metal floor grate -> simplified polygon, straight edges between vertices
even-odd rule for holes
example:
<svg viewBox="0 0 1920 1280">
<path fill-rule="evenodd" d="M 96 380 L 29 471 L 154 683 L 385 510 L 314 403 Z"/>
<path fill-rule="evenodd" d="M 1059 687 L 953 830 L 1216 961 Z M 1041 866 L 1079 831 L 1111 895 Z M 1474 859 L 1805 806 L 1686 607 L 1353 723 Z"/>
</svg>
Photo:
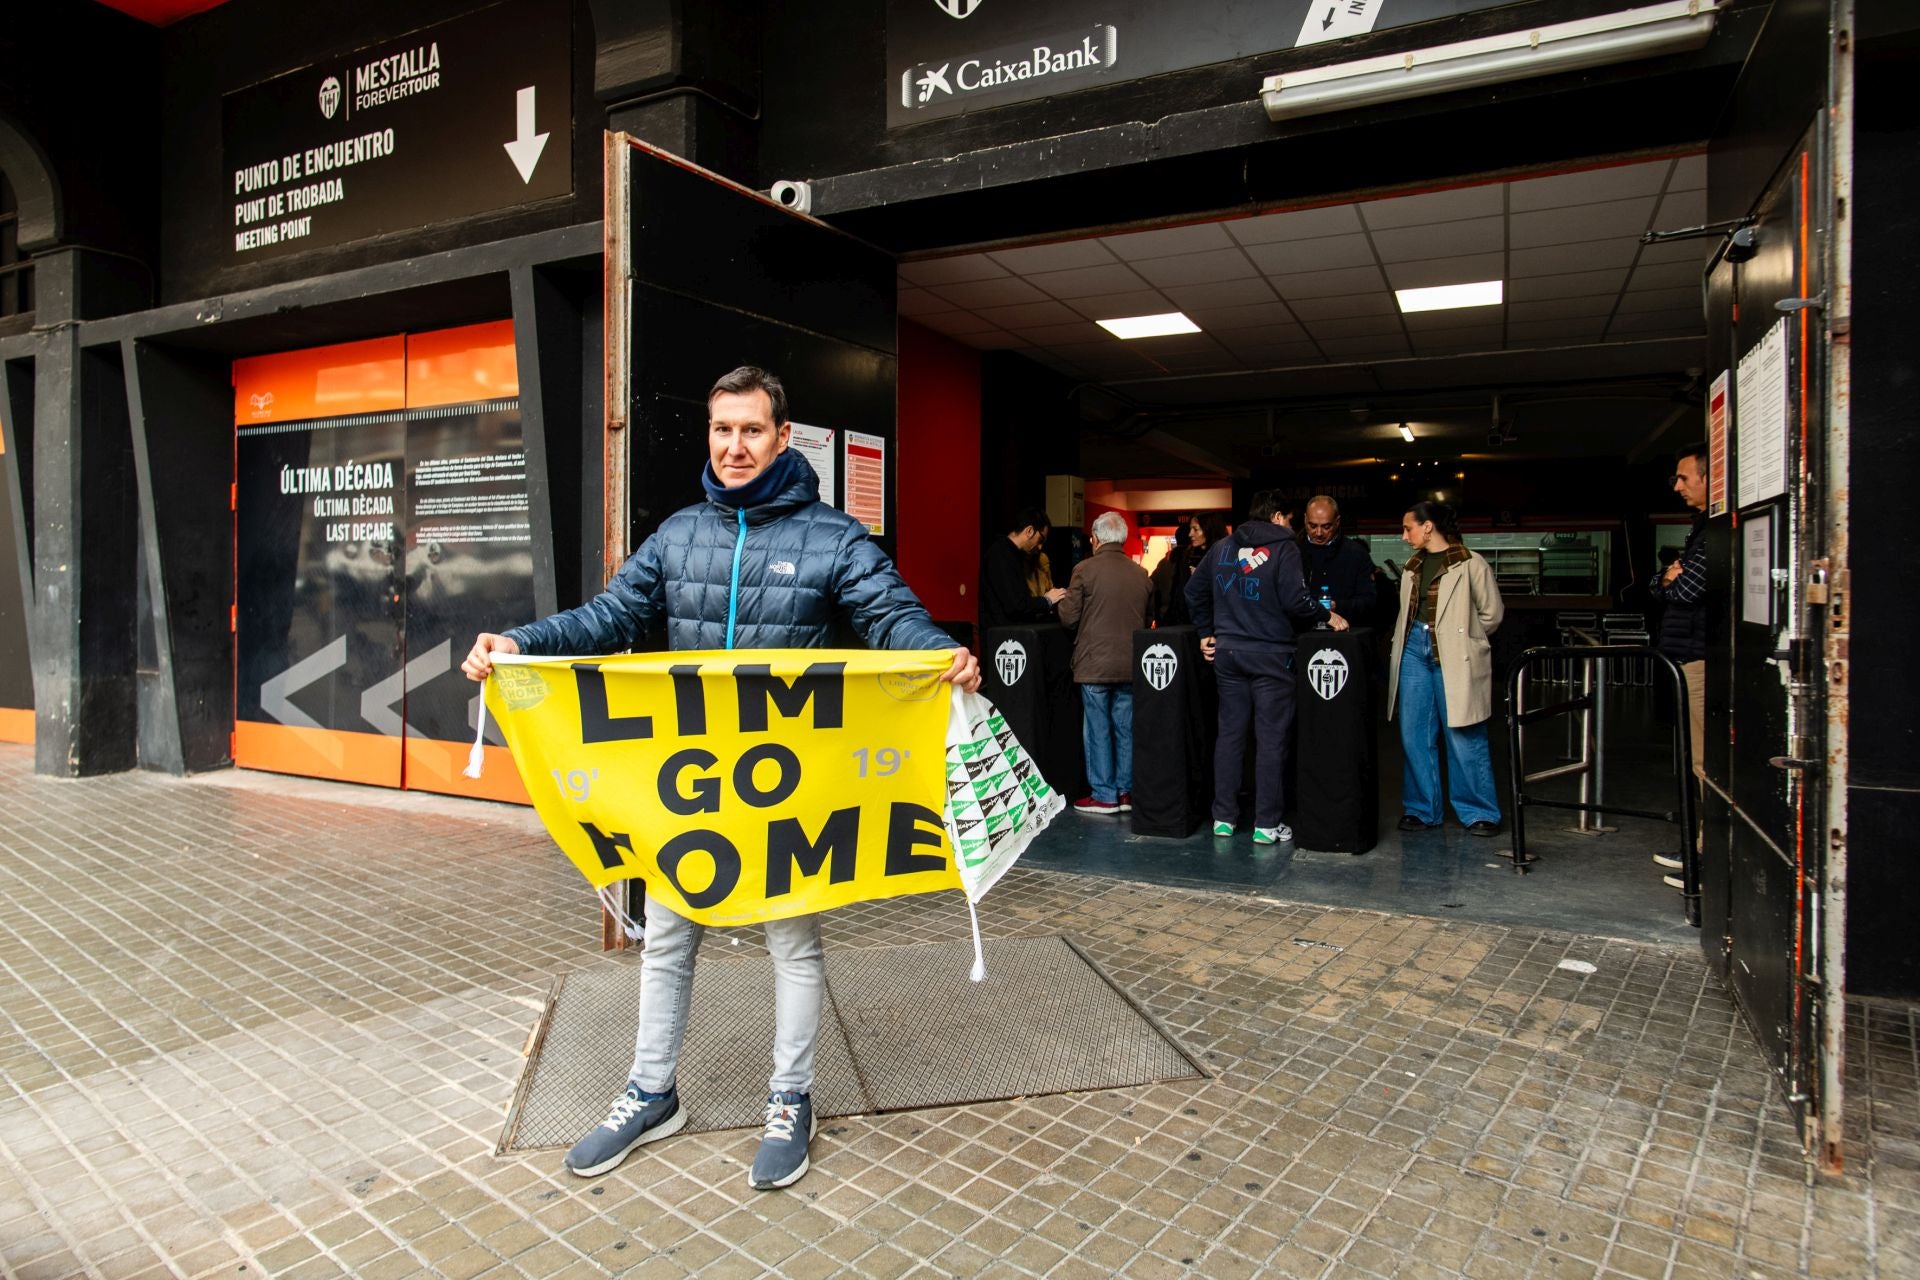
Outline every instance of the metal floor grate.
<svg viewBox="0 0 1920 1280">
<path fill-rule="evenodd" d="M 813 1097 L 821 1118 L 1200 1078 L 1206 1072 L 1068 939 L 1056 937 L 991 941 L 986 947 L 987 980 L 970 982 L 971 942 L 830 951 Z M 637 963 L 602 965 L 562 977 L 553 984 L 497 1152 L 567 1147 L 604 1115 L 631 1065 L 641 973 Z M 706 962 L 696 969 L 692 1010 L 678 1070 L 681 1097 L 691 1132 L 752 1127 L 761 1121 L 774 1027 L 771 961 L 763 958 Z"/>
</svg>

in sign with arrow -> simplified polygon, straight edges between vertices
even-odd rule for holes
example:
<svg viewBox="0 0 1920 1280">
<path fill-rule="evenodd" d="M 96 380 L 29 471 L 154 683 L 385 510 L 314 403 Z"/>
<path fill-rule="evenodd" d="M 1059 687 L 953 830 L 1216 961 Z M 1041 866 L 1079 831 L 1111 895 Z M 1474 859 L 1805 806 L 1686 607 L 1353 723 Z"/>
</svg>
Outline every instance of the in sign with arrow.
<svg viewBox="0 0 1920 1280">
<path fill-rule="evenodd" d="M 525 184 L 530 182 L 551 134 L 543 132 L 535 134 L 536 108 L 536 89 L 532 85 L 518 88 L 516 98 L 517 137 L 503 146 Z"/>
<path fill-rule="evenodd" d="M 1336 40 L 1372 32 L 1386 0 L 1323 0 L 1309 8 L 1295 43 L 1300 46 Z"/>
</svg>

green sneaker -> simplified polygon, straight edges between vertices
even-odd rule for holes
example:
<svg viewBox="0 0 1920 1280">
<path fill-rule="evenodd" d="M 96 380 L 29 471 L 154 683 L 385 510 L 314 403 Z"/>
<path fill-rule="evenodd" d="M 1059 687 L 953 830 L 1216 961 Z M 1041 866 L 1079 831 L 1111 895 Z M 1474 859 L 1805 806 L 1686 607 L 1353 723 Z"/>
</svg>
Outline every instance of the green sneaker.
<svg viewBox="0 0 1920 1280">
<path fill-rule="evenodd" d="M 1217 838 L 1229 838 L 1233 836 L 1235 829 L 1232 823 L 1218 821 L 1213 824 L 1212 831 L 1213 836 Z"/>
</svg>

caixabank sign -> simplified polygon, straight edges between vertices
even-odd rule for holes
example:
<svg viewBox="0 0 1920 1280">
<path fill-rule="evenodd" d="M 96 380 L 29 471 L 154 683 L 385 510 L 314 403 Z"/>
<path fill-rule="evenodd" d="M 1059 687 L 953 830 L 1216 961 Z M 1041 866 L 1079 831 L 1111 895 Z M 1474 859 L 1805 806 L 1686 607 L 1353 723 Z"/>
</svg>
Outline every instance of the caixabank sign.
<svg viewBox="0 0 1920 1280">
<path fill-rule="evenodd" d="M 892 128 L 1110 83 L 1239 59 L 1498 6 L 1504 0 L 1195 0 L 1177 5 L 1159 0 L 887 0 L 888 124 Z"/>
<path fill-rule="evenodd" d="M 229 94 L 223 100 L 222 237 L 230 237 L 230 262 L 254 261 L 569 194 L 573 190 L 570 10 L 564 0 L 504 0 L 454 19 L 308 65 Z"/>
</svg>

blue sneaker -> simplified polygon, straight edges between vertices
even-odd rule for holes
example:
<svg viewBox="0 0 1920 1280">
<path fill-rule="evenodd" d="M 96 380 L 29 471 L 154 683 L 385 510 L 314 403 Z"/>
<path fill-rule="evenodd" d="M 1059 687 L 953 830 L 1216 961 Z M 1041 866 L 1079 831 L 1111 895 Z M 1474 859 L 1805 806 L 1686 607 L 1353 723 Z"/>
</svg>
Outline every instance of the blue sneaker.
<svg viewBox="0 0 1920 1280">
<path fill-rule="evenodd" d="M 630 1081 L 622 1095 L 614 1101 L 607 1119 L 597 1125 L 568 1152 L 564 1159 L 564 1166 L 577 1176 L 592 1177 L 607 1173 L 619 1165 L 635 1147 L 676 1134 L 685 1126 L 686 1114 L 679 1106 L 676 1086 L 663 1093 L 649 1093 Z"/>
<path fill-rule="evenodd" d="M 761 1191 L 789 1186 L 799 1180 L 809 1169 L 808 1145 L 817 1128 L 809 1093 L 777 1092 L 769 1095 L 763 1137 L 749 1174 L 750 1186 Z"/>
</svg>

